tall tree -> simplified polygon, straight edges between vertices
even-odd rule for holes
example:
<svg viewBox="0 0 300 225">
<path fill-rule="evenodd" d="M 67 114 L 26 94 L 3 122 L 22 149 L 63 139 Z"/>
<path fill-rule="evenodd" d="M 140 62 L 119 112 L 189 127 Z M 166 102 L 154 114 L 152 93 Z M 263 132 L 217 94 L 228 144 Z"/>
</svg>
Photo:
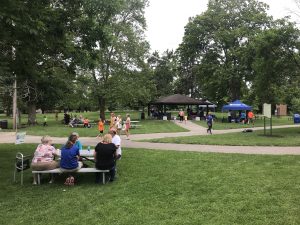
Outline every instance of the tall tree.
<svg viewBox="0 0 300 225">
<path fill-rule="evenodd" d="M 185 33 L 183 41 L 178 50 L 180 58 L 180 79 L 187 92 L 194 96 L 198 93 L 220 102 L 231 99 L 237 99 L 241 97 L 248 77 L 252 75 L 245 58 L 246 49 L 250 39 L 270 26 L 270 19 L 266 13 L 268 7 L 266 4 L 253 0 L 246 1 L 234 0 L 222 0 L 214 1 L 210 0 L 208 4 L 208 9 L 202 14 L 191 19 L 185 28 Z"/>
<path fill-rule="evenodd" d="M 151 67 L 153 75 L 152 79 L 156 87 L 156 91 L 155 96 L 157 98 L 169 95 L 174 93 L 174 82 L 176 78 L 177 60 L 175 54 L 171 51 L 168 50 L 163 53 L 161 57 L 160 56 L 158 52 L 154 52 L 148 59 L 149 66 Z"/>
<path fill-rule="evenodd" d="M 7 2 L 0 7 L 1 28 L 2 32 L 1 43 L 1 50 L 6 52 L 5 58 L 11 79 L 18 79 L 18 89 L 23 91 L 24 100 L 27 102 L 29 116 L 28 117 L 28 124 L 34 124 L 36 120 L 35 117 L 36 107 L 41 95 L 41 87 L 45 87 L 44 82 L 51 81 L 61 74 L 57 73 L 59 67 L 64 70 L 68 65 L 67 58 L 65 54 L 66 47 L 71 43 L 67 35 L 67 27 L 71 19 L 66 6 L 71 8 L 75 5 L 78 5 L 77 1 L 55 1 L 47 0 L 39 1 L 35 0 L 31 1 L 12 0 Z M 68 75 L 63 78 L 68 79 Z"/>
<path fill-rule="evenodd" d="M 299 31 L 294 24 L 283 19 L 274 21 L 272 28 L 264 31 L 254 38 L 251 44 L 253 60 L 252 65 L 255 77 L 252 83 L 252 91 L 254 91 L 256 96 L 257 102 L 260 105 L 266 102 L 274 104 L 277 103 L 286 102 L 286 97 L 289 91 L 285 90 L 294 86 L 294 82 L 299 80 L 299 68 L 300 63 L 299 58 L 300 45 L 299 40 Z"/>
<path fill-rule="evenodd" d="M 91 74 L 93 81 L 91 86 L 95 95 L 98 100 L 100 111 L 100 115 L 102 118 L 106 117 L 104 113 L 108 102 L 118 101 L 111 93 L 116 92 L 115 85 L 123 86 L 115 77 L 122 76 L 126 76 L 129 74 L 137 74 L 133 71 L 139 71 L 143 68 L 145 55 L 149 47 L 144 37 L 145 24 L 144 9 L 147 4 L 147 0 L 138 0 L 100 1 L 103 3 L 105 2 L 111 10 L 105 10 L 109 13 L 103 16 L 103 10 L 99 10 L 100 5 L 97 0 L 90 0 L 91 6 L 84 9 L 84 13 L 90 16 L 82 19 L 88 21 L 83 32 L 84 36 L 79 41 L 78 47 L 85 53 L 84 58 L 81 62 L 80 66 L 87 70 L 87 74 Z M 99 34 L 99 26 L 103 32 Z M 90 35 L 85 35 L 87 30 Z"/>
</svg>

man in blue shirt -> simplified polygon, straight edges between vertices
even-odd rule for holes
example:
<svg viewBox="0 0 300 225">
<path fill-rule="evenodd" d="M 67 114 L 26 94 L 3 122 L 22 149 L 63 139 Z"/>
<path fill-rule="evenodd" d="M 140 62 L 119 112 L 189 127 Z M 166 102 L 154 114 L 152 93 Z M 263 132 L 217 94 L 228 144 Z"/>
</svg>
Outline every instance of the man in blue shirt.
<svg viewBox="0 0 300 225">
<path fill-rule="evenodd" d="M 208 133 L 212 134 L 212 130 L 211 132 L 213 121 L 213 116 L 209 113 L 206 119 L 208 127 L 207 132 Z"/>
</svg>

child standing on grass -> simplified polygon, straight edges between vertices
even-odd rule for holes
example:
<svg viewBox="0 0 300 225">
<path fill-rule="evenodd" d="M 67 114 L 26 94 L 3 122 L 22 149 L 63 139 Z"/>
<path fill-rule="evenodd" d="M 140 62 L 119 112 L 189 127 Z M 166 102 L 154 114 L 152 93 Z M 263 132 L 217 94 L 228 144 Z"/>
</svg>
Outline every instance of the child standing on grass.
<svg viewBox="0 0 300 225">
<path fill-rule="evenodd" d="M 98 127 L 99 133 L 97 137 L 102 137 L 103 136 L 104 128 L 104 121 L 100 118 L 98 123 Z"/>
<path fill-rule="evenodd" d="M 44 115 L 44 121 L 43 126 L 48 126 L 47 121 L 47 117 L 48 116 Z"/>
<path fill-rule="evenodd" d="M 125 116 L 127 117 L 125 123 L 125 129 L 126 139 L 129 140 L 129 133 L 130 135 L 129 130 L 131 126 L 131 122 L 130 115 L 128 114 Z"/>
</svg>

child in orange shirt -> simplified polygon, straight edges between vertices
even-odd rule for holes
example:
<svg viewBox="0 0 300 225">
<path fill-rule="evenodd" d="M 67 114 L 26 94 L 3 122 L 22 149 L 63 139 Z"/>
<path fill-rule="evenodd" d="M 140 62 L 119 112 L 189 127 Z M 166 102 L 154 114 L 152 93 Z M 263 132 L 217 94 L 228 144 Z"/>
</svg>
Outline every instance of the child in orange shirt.
<svg viewBox="0 0 300 225">
<path fill-rule="evenodd" d="M 101 136 L 102 137 L 104 130 L 104 122 L 100 117 L 98 124 L 98 129 L 100 133 L 97 137 Z"/>
</svg>

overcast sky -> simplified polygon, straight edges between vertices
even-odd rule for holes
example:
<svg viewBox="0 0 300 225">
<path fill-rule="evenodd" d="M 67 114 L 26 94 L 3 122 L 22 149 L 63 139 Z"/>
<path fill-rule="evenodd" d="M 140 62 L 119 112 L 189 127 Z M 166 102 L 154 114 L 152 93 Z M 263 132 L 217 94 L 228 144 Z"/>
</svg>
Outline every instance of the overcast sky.
<svg viewBox="0 0 300 225">
<path fill-rule="evenodd" d="M 208 0 L 149 0 L 150 4 L 146 9 L 145 15 L 146 17 L 148 27 L 146 33 L 147 40 L 150 42 L 151 48 L 152 51 L 157 50 L 161 53 L 167 49 L 176 49 L 181 42 L 184 32 L 184 26 L 188 23 L 188 18 L 203 13 L 207 8 L 207 4 Z M 289 15 L 291 15 L 290 11 L 296 9 L 295 5 L 294 0 L 260 0 L 263 2 L 267 3 L 270 7 L 269 13 L 275 18 L 280 18 Z"/>
</svg>

